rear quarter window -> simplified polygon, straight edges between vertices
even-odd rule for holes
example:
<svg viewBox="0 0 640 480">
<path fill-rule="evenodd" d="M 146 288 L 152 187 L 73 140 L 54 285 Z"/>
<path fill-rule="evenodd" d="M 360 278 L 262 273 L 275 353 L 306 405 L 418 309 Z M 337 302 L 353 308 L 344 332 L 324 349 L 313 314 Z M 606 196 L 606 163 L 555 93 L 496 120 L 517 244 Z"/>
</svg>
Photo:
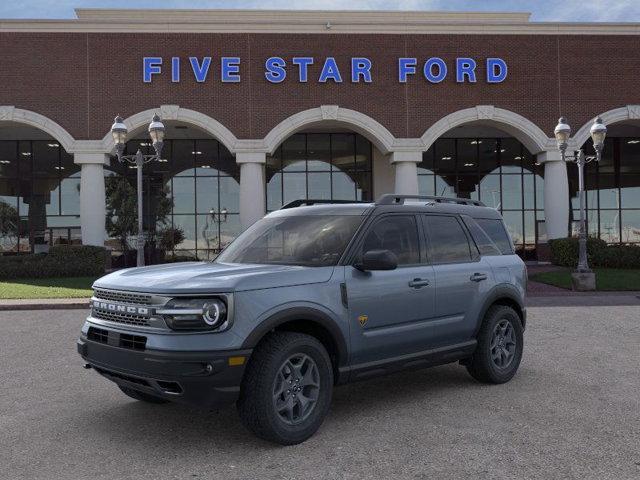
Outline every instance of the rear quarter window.
<svg viewBox="0 0 640 480">
<path fill-rule="evenodd" d="M 513 245 L 501 219 L 488 219 L 476 218 L 473 220 L 478 224 L 491 240 L 495 244 L 502 254 L 513 254 L 514 252 Z"/>
<path fill-rule="evenodd" d="M 462 218 L 470 233 L 481 255 L 486 256 L 497 256 L 502 255 L 501 250 L 476 221 L 468 215 L 462 215 Z"/>
</svg>

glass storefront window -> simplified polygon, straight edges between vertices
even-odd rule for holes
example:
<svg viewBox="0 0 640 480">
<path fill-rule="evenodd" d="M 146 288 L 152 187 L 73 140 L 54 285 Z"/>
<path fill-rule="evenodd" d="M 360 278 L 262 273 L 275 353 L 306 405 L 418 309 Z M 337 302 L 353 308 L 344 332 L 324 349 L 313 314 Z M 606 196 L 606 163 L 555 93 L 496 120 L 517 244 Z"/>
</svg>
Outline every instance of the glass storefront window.
<svg viewBox="0 0 640 480">
<path fill-rule="evenodd" d="M 266 202 L 268 211 L 276 210 L 284 204 L 300 199 L 371 200 L 372 184 L 372 147 L 370 142 L 360 135 L 352 133 L 304 133 L 296 134 L 285 140 L 273 155 L 267 157 L 266 172 Z"/>
<path fill-rule="evenodd" d="M 418 181 L 420 194 L 450 197 L 454 196 L 479 200 L 488 206 L 501 211 L 514 241 L 522 249 L 534 250 L 540 240 L 539 235 L 544 233 L 544 227 L 538 229 L 538 223 L 544 220 L 544 189 L 543 170 L 535 165 L 534 158 L 519 141 L 513 138 L 440 138 L 423 156 L 423 160 L 418 166 Z"/>
<path fill-rule="evenodd" d="M 622 242 L 627 243 L 640 243 L 640 209 L 635 210 L 623 210 L 621 220 L 622 238 Z"/>
<path fill-rule="evenodd" d="M 0 144 L 0 253 L 9 253 L 43 251 L 49 246 L 61 243 L 80 243 L 79 226 L 79 201 L 80 167 L 73 163 L 73 156 L 69 154 L 54 140 L 2 140 Z"/>
<path fill-rule="evenodd" d="M 156 161 L 146 164 L 143 171 L 143 187 L 145 230 L 149 230 L 148 225 L 153 225 L 151 232 L 156 248 L 166 255 L 184 259 L 213 259 L 229 240 L 240 232 L 239 215 L 239 168 L 230 152 L 215 139 L 179 140 L 167 139 L 163 148 L 162 161 Z M 130 186 L 130 193 L 135 194 L 136 169 L 130 169 L 113 158 L 109 170 L 104 170 L 108 181 L 126 181 Z M 167 252 L 159 246 L 163 238 L 171 238 L 171 229 L 181 230 L 184 239 Z M 133 140 L 127 143 L 126 152 L 135 152 L 139 148 L 146 154 L 152 153 L 152 147 L 147 140 Z M 115 250 L 121 249 L 119 239 L 109 239 L 107 244 Z M 133 202 L 131 215 L 136 215 L 136 206 Z M 129 247 L 133 248 L 133 237 L 128 240 Z M 228 232 L 221 236 L 221 230 Z"/>
<path fill-rule="evenodd" d="M 607 137 L 601 162 L 592 162 L 587 165 L 585 177 L 587 218 L 589 234 L 602 239 L 609 243 L 640 243 L 640 238 L 637 233 L 637 213 L 640 209 L 640 138 L 618 137 Z M 577 227 L 579 219 L 578 178 L 576 165 L 568 164 L 569 185 L 572 209 L 572 233 L 577 235 Z M 590 140 L 583 147 L 586 154 L 592 154 L 593 150 Z"/>
</svg>

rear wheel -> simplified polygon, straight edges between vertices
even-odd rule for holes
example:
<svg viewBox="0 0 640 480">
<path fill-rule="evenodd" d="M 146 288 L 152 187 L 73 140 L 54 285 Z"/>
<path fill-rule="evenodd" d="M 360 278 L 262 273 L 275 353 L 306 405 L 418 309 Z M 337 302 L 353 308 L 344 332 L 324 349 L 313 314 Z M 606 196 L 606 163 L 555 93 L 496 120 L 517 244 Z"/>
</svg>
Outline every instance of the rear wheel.
<svg viewBox="0 0 640 480">
<path fill-rule="evenodd" d="M 323 345 L 315 337 L 295 332 L 277 332 L 270 335 L 260 343 L 253 353 L 242 383 L 238 407 L 239 413 L 244 425 L 260 438 L 280 444 L 287 445 L 300 443 L 312 436 L 322 423 L 329 409 L 333 385 L 333 373 L 331 361 Z"/>
<path fill-rule="evenodd" d="M 132 398 L 137 400 L 155 404 L 163 404 L 168 403 L 168 400 L 139 391 L 126 387 L 118 385 L 119 389 L 126 395 Z"/>
<path fill-rule="evenodd" d="M 467 365 L 467 369 L 471 376 L 480 382 L 498 384 L 508 382 L 516 373 L 522 357 L 523 349 L 523 332 L 520 318 L 516 312 L 510 307 L 502 305 L 494 305 L 487 311 L 477 338 L 478 343 L 475 351 Z"/>
</svg>

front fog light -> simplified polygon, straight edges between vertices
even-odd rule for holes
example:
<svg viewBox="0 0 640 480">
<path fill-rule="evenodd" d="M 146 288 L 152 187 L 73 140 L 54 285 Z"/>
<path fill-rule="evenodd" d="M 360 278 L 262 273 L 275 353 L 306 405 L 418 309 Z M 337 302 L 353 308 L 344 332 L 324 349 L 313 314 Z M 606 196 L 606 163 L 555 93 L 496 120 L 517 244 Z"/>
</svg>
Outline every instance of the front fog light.
<svg viewBox="0 0 640 480">
<path fill-rule="evenodd" d="M 157 313 L 162 315 L 169 327 L 175 330 L 215 330 L 223 327 L 227 319 L 227 311 L 226 304 L 220 299 L 183 299 L 177 298 L 169 301 L 163 308 L 158 310 Z"/>
</svg>

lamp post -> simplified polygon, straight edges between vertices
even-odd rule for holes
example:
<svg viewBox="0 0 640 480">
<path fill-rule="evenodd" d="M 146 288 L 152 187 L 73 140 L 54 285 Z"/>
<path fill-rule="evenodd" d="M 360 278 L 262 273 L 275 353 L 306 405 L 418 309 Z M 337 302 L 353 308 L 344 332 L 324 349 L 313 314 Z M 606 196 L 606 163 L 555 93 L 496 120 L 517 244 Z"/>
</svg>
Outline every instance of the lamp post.
<svg viewBox="0 0 640 480">
<path fill-rule="evenodd" d="M 587 251 L 587 239 L 585 211 L 584 166 L 592 161 L 600 162 L 607 130 L 600 117 L 596 118 L 590 129 L 591 136 L 596 154 L 595 156 L 586 156 L 581 148 L 571 154 L 566 154 L 571 132 L 571 128 L 564 117 L 561 117 L 554 131 L 557 144 L 562 156 L 562 160 L 576 163 L 578 170 L 580 214 L 579 227 L 579 258 L 577 268 L 572 277 L 574 281 L 574 287 L 579 290 L 595 290 L 595 276 L 588 266 Z"/>
<path fill-rule="evenodd" d="M 142 173 L 143 165 L 151 161 L 160 159 L 163 146 L 165 131 L 164 125 L 161 121 L 159 115 L 155 114 L 149 124 L 148 131 L 156 154 L 148 155 L 143 155 L 140 149 L 133 155 L 123 155 L 128 131 L 126 126 L 123 122 L 123 118 L 117 115 L 111 128 L 111 132 L 115 143 L 117 157 L 119 161 L 134 164 L 137 171 L 137 203 L 138 225 L 138 233 L 136 242 L 137 254 L 137 261 L 136 263 L 138 267 L 144 266 L 144 245 L 145 243 L 143 231 L 143 196 Z"/>
<path fill-rule="evenodd" d="M 226 208 L 223 207 L 218 214 L 214 208 L 209 209 L 209 214 L 206 218 L 206 222 L 204 228 L 202 232 L 202 236 L 207 245 L 207 256 L 209 260 L 211 250 L 210 246 L 211 236 L 212 231 L 209 227 L 211 221 L 215 227 L 215 233 L 219 244 L 220 236 L 219 225 L 227 221 L 228 212 Z"/>
</svg>

